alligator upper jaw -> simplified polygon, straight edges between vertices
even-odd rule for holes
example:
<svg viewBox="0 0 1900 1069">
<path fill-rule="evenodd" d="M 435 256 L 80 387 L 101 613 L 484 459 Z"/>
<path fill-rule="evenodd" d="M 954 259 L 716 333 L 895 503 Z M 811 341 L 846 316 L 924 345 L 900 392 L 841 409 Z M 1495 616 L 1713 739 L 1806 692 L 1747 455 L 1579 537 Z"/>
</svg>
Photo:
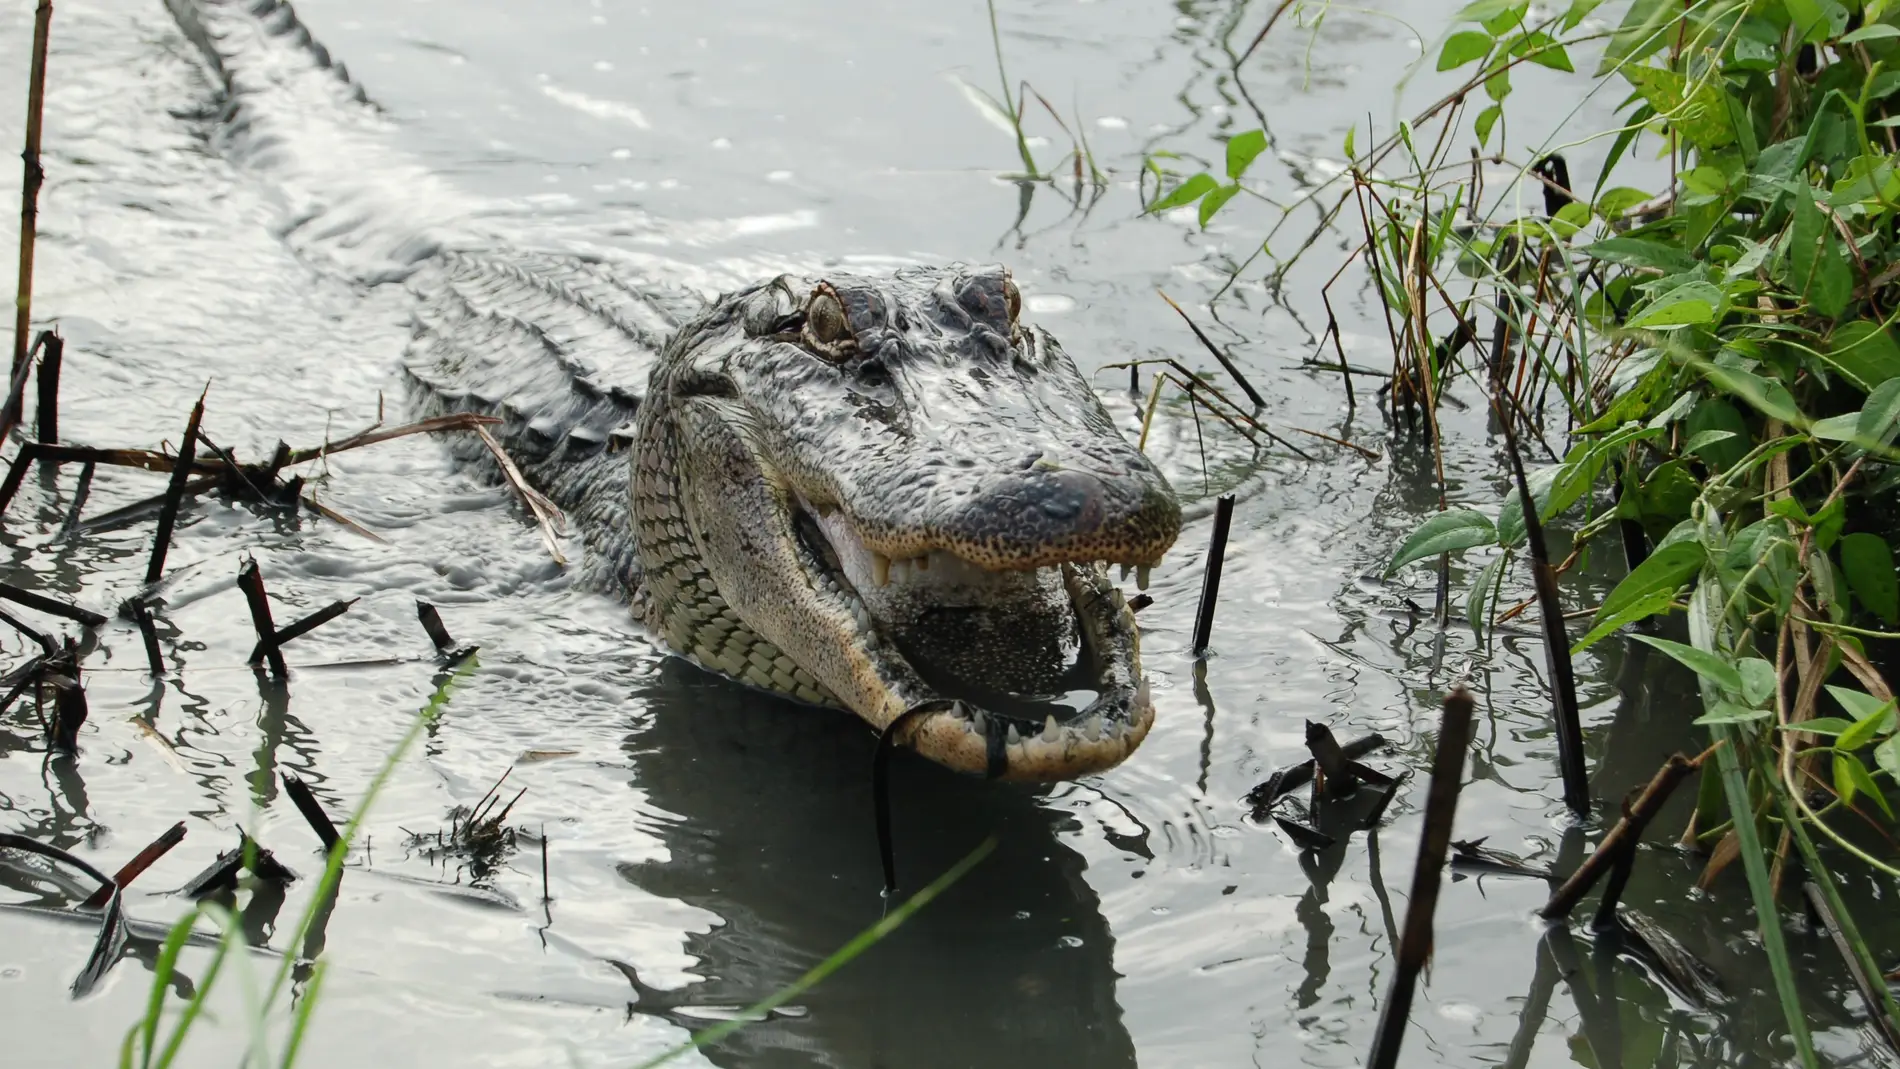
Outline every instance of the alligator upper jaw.
<svg viewBox="0 0 1900 1069">
<path fill-rule="evenodd" d="M 893 687 L 881 711 L 854 709 L 880 729 L 888 727 L 891 707 L 917 712 L 899 741 L 937 763 L 965 773 L 1018 781 L 1061 781 L 1105 770 L 1121 762 L 1138 747 L 1153 724 L 1154 708 L 1140 662 L 1139 637 L 1132 612 L 1101 562 L 1066 561 L 1034 569 L 989 571 L 945 551 L 895 566 L 866 547 L 843 512 L 801 504 L 811 530 L 824 544 L 820 558 L 833 577 L 854 590 L 866 608 L 860 625 L 878 633 L 862 643 Z M 976 659 L 948 646 L 967 639 L 918 621 L 933 608 L 983 616 L 989 639 Z M 1053 648 L 1065 650 L 1064 664 L 1035 681 L 1024 680 L 1013 660 L 1049 662 Z M 972 660 L 988 661 L 984 668 L 970 669 Z"/>
</svg>

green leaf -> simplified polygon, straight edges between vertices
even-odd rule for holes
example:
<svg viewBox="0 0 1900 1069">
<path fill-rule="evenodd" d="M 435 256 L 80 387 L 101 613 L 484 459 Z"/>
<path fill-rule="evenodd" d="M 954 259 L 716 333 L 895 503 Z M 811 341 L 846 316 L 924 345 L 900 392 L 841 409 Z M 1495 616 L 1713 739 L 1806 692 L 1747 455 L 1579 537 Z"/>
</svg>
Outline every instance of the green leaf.
<svg viewBox="0 0 1900 1069">
<path fill-rule="evenodd" d="M 1770 716 L 1771 712 L 1765 709 L 1750 709 L 1726 700 L 1718 700 L 1708 712 L 1691 722 L 1696 725 L 1706 726 L 1720 724 L 1746 723 L 1764 719 Z"/>
<path fill-rule="evenodd" d="M 1889 544 L 1879 535 L 1867 531 L 1847 535 L 1840 539 L 1839 550 L 1842 567 L 1854 596 L 1860 603 L 1889 624 L 1900 624 L 1900 582 L 1896 578 L 1894 559 Z"/>
<path fill-rule="evenodd" d="M 1529 32 L 1513 41 L 1508 50 L 1511 55 L 1548 68 L 1568 73 L 1574 73 L 1574 68 L 1565 49 L 1547 34 L 1542 32 Z"/>
<path fill-rule="evenodd" d="M 1623 606 L 1620 611 L 1606 617 L 1599 613 L 1598 622 L 1570 649 L 1573 657 L 1624 626 L 1642 619 L 1668 611 L 1672 606 L 1675 592 L 1674 588 L 1656 590 Z"/>
<path fill-rule="evenodd" d="M 1687 416 L 1684 426 L 1692 439 L 1708 430 L 1726 430 L 1735 434 L 1735 438 L 1709 442 L 1689 450 L 1705 463 L 1718 471 L 1724 471 L 1740 461 L 1748 452 L 1747 441 L 1750 433 L 1741 413 L 1731 404 L 1718 396 L 1699 401 Z"/>
<path fill-rule="evenodd" d="M 1633 328 L 1667 329 L 1713 322 L 1723 302 L 1722 293 L 1710 283 L 1691 283 L 1680 287 L 1654 302 L 1629 321 L 1627 325 Z"/>
<path fill-rule="evenodd" d="M 1900 734 L 1888 739 L 1875 749 L 1875 757 L 1878 764 L 1896 783 L 1900 783 Z"/>
<path fill-rule="evenodd" d="M 1661 271 L 1665 275 L 1686 272 L 1694 268 L 1696 262 L 1690 254 L 1672 246 L 1644 239 L 1625 237 L 1609 237 L 1583 248 L 1582 252 L 1602 261 L 1623 266 Z M 1607 192 L 1599 204 L 1610 196 Z"/>
<path fill-rule="evenodd" d="M 1474 133 L 1481 146 L 1487 143 L 1489 134 L 1501 114 L 1501 108 L 1494 103 L 1481 111 L 1474 121 Z"/>
<path fill-rule="evenodd" d="M 1830 737 L 1839 735 L 1853 726 L 1851 721 L 1835 717 L 1820 717 L 1797 723 L 1778 725 L 1779 730 L 1792 733 L 1806 733 Z"/>
<path fill-rule="evenodd" d="M 1840 44 L 1853 44 L 1869 41 L 1900 37 L 1900 28 L 1889 24 L 1878 23 L 1864 26 L 1840 38 Z"/>
<path fill-rule="evenodd" d="M 1706 549 L 1696 540 L 1683 540 L 1660 547 L 1623 578 L 1605 599 L 1594 618 L 1601 623 L 1639 602 L 1659 594 L 1672 597 L 1679 588 L 1701 568 L 1707 557 Z"/>
<path fill-rule="evenodd" d="M 1825 361 L 1863 391 L 1870 391 L 1877 385 L 1900 376 L 1900 346 L 1896 344 L 1890 332 L 1878 323 L 1864 319 L 1857 319 L 1833 329 L 1822 352 Z M 1796 277 L 1806 278 L 1797 268 Z"/>
<path fill-rule="evenodd" d="M 1630 187 L 1615 187 L 1605 191 L 1597 197 L 1594 210 L 1597 215 L 1609 221 L 1614 221 L 1630 209 L 1653 198 L 1645 191 Z M 1686 263 L 1674 269 L 1686 270 L 1691 261 L 1685 256 Z M 1615 240 L 1636 241 L 1641 239 L 1608 239 Z M 1659 246 L 1675 252 L 1670 246 Z"/>
<path fill-rule="evenodd" d="M 1226 172 L 1229 179 L 1237 180 L 1242 177 L 1250 165 L 1269 146 L 1264 130 L 1253 130 L 1237 134 L 1226 143 Z"/>
<path fill-rule="evenodd" d="M 1726 393 L 1744 400 L 1764 414 L 1798 427 L 1806 422 L 1795 405 L 1792 397 L 1779 381 L 1765 378 L 1748 371 L 1697 359 L 1696 367 L 1711 384 Z"/>
<path fill-rule="evenodd" d="M 1492 521 L 1476 511 L 1465 509 L 1452 509 L 1432 515 L 1414 531 L 1401 546 L 1385 571 L 1389 575 L 1407 564 L 1445 552 L 1460 550 L 1497 543 L 1497 533 Z"/>
<path fill-rule="evenodd" d="M 1471 22 L 1482 23 L 1498 17 L 1517 8 L 1524 0 L 1475 0 L 1458 12 L 1454 20 L 1458 22 Z"/>
<path fill-rule="evenodd" d="M 1756 657 L 1739 658 L 1736 667 L 1742 681 L 1742 696 L 1752 706 L 1763 706 L 1775 693 L 1778 681 L 1775 666 L 1765 659 Z"/>
<path fill-rule="evenodd" d="M 1466 602 L 1467 620 L 1476 636 L 1483 637 L 1490 618 L 1490 608 L 1500 581 L 1500 574 L 1509 559 L 1508 554 L 1500 554 L 1487 563 L 1473 583 Z"/>
<path fill-rule="evenodd" d="M 1562 30 L 1567 33 L 1573 30 L 1601 4 L 1604 0 L 1572 0 L 1563 19 Z"/>
<path fill-rule="evenodd" d="M 1860 411 L 1856 427 L 1858 437 L 1884 446 L 1890 444 L 1896 432 L 1900 432 L 1900 376 L 1887 380 L 1874 388 Z"/>
<path fill-rule="evenodd" d="M 1859 411 L 1814 421 L 1807 431 L 1814 437 L 1825 440 L 1846 442 L 1855 440 L 1858 436 L 1857 425 L 1861 414 Z"/>
<path fill-rule="evenodd" d="M 1508 69 L 1500 68 L 1487 76 L 1484 82 L 1484 88 L 1488 97 L 1495 102 L 1500 102 L 1510 94 L 1512 88 Z"/>
<path fill-rule="evenodd" d="M 1742 692 L 1742 681 L 1736 668 L 1724 661 L 1717 655 L 1688 645 L 1644 635 L 1635 635 L 1634 639 L 1659 650 L 1692 670 L 1699 676 L 1729 692 L 1738 694 Z"/>
<path fill-rule="evenodd" d="M 1452 34 L 1446 41 L 1437 60 L 1437 71 L 1451 70 L 1483 58 L 1491 50 L 1493 39 L 1489 34 L 1476 31 L 1463 31 Z"/>
<path fill-rule="evenodd" d="M 1814 310 L 1822 316 L 1831 319 L 1839 316 L 1845 311 L 1852 296 L 1854 275 L 1837 234 L 1831 227 L 1825 233 L 1816 272 L 1805 292 Z"/>
<path fill-rule="evenodd" d="M 1702 431 L 1691 436 L 1683 446 L 1684 452 L 1695 453 L 1705 447 L 1737 437 L 1735 432 L 1727 430 L 1712 429 Z"/>
<path fill-rule="evenodd" d="M 1880 735 L 1891 733 L 1894 728 L 1895 702 L 1890 699 L 1884 702 L 1864 692 L 1829 685 L 1825 688 L 1842 708 L 1853 717 L 1853 725 L 1840 734 L 1835 744 L 1836 748 L 1846 751 L 1856 750 Z"/>
<path fill-rule="evenodd" d="M 1501 505 L 1496 527 L 1499 544 L 1514 547 L 1525 539 L 1525 528 L 1521 498 L 1512 480 Z M 1562 471 L 1562 465 L 1552 465 L 1536 468 L 1527 473 L 1526 483 L 1537 508 L 1540 521 L 1550 517 L 1549 505 L 1553 489 Z"/>
<path fill-rule="evenodd" d="M 1200 227 L 1204 230 L 1221 207 L 1239 193 L 1241 188 L 1237 182 L 1224 185 L 1208 193 L 1201 199 L 1197 214 Z"/>
<path fill-rule="evenodd" d="M 1355 141 L 1356 135 L 1356 124 L 1350 126 L 1345 136 L 1343 147 L 1345 159 L 1350 162 L 1356 159 Z"/>
<path fill-rule="evenodd" d="M 1205 172 L 1201 172 L 1183 181 L 1170 192 L 1149 205 L 1148 209 L 1149 213 L 1157 213 L 1180 207 L 1193 202 L 1209 192 L 1219 188 L 1220 183 L 1211 175 Z"/>
<path fill-rule="evenodd" d="M 1490 18 L 1482 20 L 1481 24 L 1485 30 L 1495 36 L 1500 36 L 1520 26 L 1528 9 L 1528 0 L 1520 0 Z"/>
<path fill-rule="evenodd" d="M 1863 794 L 1874 800 L 1877 806 L 1892 820 L 1893 811 L 1864 765 L 1857 756 L 1836 750 L 1833 757 L 1834 785 L 1844 804 L 1851 804 L 1856 796 Z"/>
<path fill-rule="evenodd" d="M 1623 76 L 1671 127 L 1705 153 L 1734 142 L 1735 133 L 1728 110 L 1718 89 L 1719 78 L 1701 77 L 1692 82 L 1683 75 L 1670 69 L 1644 66 L 1630 66 L 1623 69 Z"/>
<path fill-rule="evenodd" d="M 1605 51 L 1595 76 L 1599 78 L 1607 76 L 1621 63 L 1633 64 L 1664 47 L 1677 37 L 1672 25 L 1683 15 L 1680 0 L 1633 0 Z"/>
</svg>

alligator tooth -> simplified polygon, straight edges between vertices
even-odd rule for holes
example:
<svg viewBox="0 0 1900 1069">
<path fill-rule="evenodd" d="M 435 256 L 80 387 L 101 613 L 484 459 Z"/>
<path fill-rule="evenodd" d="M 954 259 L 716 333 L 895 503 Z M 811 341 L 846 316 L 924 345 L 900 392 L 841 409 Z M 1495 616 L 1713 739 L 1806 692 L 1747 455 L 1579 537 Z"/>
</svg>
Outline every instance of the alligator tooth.
<svg viewBox="0 0 1900 1069">
<path fill-rule="evenodd" d="M 1144 565 L 1136 567 L 1136 583 L 1138 590 L 1144 591 L 1148 588 L 1151 570 L 1150 566 Z"/>
<path fill-rule="evenodd" d="M 1051 713 L 1046 718 L 1041 738 L 1044 743 L 1053 744 L 1060 740 L 1061 730 L 1055 717 Z"/>
<path fill-rule="evenodd" d="M 1021 736 L 1014 722 L 1012 721 L 1006 725 L 1006 743 L 1009 745 L 1018 745 L 1021 741 Z"/>
<path fill-rule="evenodd" d="M 1082 732 L 1090 742 L 1099 741 L 1103 727 L 1103 719 L 1100 713 L 1091 716 L 1084 723 Z"/>
<path fill-rule="evenodd" d="M 1119 566 L 1119 581 L 1125 581 L 1129 578 L 1131 567 L 1125 563 Z"/>
<path fill-rule="evenodd" d="M 874 552 L 872 556 L 873 568 L 873 579 L 876 586 L 881 587 L 887 586 L 890 581 L 891 560 L 886 556 Z"/>
<path fill-rule="evenodd" d="M 969 713 L 969 718 L 971 723 L 979 734 L 987 735 L 987 718 L 984 712 L 980 709 L 974 709 Z"/>
</svg>

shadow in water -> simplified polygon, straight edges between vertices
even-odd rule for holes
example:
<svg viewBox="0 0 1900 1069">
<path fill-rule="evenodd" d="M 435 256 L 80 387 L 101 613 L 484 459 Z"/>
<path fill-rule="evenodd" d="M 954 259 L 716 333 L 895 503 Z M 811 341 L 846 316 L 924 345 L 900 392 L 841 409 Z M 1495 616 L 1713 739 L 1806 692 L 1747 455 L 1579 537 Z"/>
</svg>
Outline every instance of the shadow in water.
<svg viewBox="0 0 1900 1069">
<path fill-rule="evenodd" d="M 748 1027 L 708 1052 L 717 1065 L 764 1067 L 1134 1066 L 1136 1057 L 1115 996 L 1113 941 L 1079 856 L 1058 840 L 1070 818 L 1041 806 L 1030 789 L 959 777 L 904 752 L 893 766 L 893 819 L 901 894 L 912 893 L 994 834 L 999 844 L 972 872 L 883 941 L 796 1002 L 805 1011 Z M 686 937 L 706 981 L 681 994 L 697 1005 L 745 1005 L 783 987 L 877 920 L 886 909 L 873 827 L 870 775 L 874 738 L 857 720 L 745 691 L 670 659 L 647 697 L 653 720 L 625 743 L 652 808 L 669 815 L 661 830 L 671 860 L 621 866 L 622 877 L 643 889 L 706 909 L 726 922 L 709 932 Z"/>
</svg>

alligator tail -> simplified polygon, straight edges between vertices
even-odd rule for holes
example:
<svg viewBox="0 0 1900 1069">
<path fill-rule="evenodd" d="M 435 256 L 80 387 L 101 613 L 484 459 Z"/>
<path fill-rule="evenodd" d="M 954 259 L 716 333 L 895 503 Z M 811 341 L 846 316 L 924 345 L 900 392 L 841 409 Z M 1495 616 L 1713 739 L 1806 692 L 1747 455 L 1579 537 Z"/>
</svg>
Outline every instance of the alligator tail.
<svg viewBox="0 0 1900 1069">
<path fill-rule="evenodd" d="M 202 53 L 223 98 L 210 141 L 233 164 L 258 174 L 285 199 L 284 238 L 301 257 L 360 283 L 403 281 L 414 295 L 413 334 L 403 361 L 417 417 L 470 411 L 502 419 L 491 430 L 533 484 L 574 519 L 603 578 L 629 587 L 635 578 L 629 506 L 627 431 L 663 341 L 697 305 L 689 295 L 624 279 L 603 257 L 519 250 L 474 225 L 483 208 L 403 156 L 389 120 L 283 0 L 165 0 L 183 33 Z M 498 478 L 500 470 L 471 436 L 450 446 L 457 457 Z"/>
</svg>

